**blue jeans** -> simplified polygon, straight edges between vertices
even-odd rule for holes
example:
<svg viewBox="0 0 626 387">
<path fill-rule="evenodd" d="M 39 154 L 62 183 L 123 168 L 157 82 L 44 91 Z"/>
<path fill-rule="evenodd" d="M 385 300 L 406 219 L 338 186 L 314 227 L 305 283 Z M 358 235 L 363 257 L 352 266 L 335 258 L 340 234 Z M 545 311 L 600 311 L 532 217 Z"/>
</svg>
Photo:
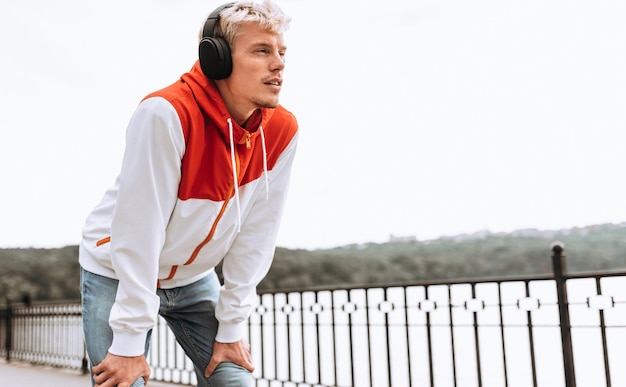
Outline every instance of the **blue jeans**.
<svg viewBox="0 0 626 387">
<path fill-rule="evenodd" d="M 170 289 L 156 289 L 161 301 L 159 313 L 165 320 L 188 357 L 192 360 L 198 381 L 197 387 L 252 387 L 252 375 L 248 370 L 233 363 L 221 363 L 209 379 L 204 377 L 204 372 L 211 357 L 214 340 L 217 333 L 218 322 L 215 316 L 215 306 L 219 297 L 220 285 L 216 274 L 213 272 L 206 277 L 187 286 Z M 86 346 L 91 366 L 99 364 L 105 357 L 112 342 L 113 334 L 108 322 L 111 309 L 116 296 L 118 281 L 89 272 L 81 269 L 81 290 L 83 310 L 83 326 Z M 133 382 L 132 387 L 139 387 L 144 385 L 143 377 Z M 145 349 L 148 354 L 151 332 L 148 332 Z"/>
</svg>

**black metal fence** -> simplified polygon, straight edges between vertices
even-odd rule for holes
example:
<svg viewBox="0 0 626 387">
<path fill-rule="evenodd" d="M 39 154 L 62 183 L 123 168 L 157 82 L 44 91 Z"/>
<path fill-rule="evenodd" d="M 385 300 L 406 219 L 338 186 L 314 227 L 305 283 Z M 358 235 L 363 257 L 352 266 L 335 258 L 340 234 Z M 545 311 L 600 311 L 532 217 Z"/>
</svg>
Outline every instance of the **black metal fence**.
<svg viewBox="0 0 626 387">
<path fill-rule="evenodd" d="M 56 304 L 43 304 L 31 306 L 19 305 L 4 309 L 0 309 L 0 341 L 3 345 L 0 354 L 9 361 L 16 360 L 37 364 L 79 369 L 87 368 L 82 332 L 82 316 L 80 304 L 54 303 Z"/>
<path fill-rule="evenodd" d="M 576 274 L 566 274 L 561 245 L 555 245 L 552 251 L 553 274 L 517 277 L 419 282 L 367 287 L 325 288 L 264 293 L 259 296 L 259 306 L 251 317 L 248 331 L 255 365 L 256 386 L 261 387 L 409 387 L 414 386 L 449 387 L 520 387 L 525 386 L 606 387 L 626 385 L 626 368 L 621 364 L 626 355 L 626 271 Z M 3 321 L 0 325 L 0 354 L 7 358 L 65 367 L 80 368 L 85 366 L 79 305 L 49 305 L 0 311 Z M 154 330 L 149 358 L 154 379 L 192 385 L 196 382 L 193 367 L 161 319 Z"/>
</svg>

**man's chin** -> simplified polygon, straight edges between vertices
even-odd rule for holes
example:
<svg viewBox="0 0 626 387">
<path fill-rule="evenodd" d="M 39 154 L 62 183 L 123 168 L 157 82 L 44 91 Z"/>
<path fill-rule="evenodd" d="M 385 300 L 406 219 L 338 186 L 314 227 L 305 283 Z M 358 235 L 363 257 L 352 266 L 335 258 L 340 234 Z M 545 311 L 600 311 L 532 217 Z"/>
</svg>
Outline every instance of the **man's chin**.
<svg viewBox="0 0 626 387">
<path fill-rule="evenodd" d="M 277 97 L 276 99 L 270 100 L 258 101 L 257 103 L 257 107 L 262 108 L 275 108 L 279 105 L 279 101 Z"/>
</svg>

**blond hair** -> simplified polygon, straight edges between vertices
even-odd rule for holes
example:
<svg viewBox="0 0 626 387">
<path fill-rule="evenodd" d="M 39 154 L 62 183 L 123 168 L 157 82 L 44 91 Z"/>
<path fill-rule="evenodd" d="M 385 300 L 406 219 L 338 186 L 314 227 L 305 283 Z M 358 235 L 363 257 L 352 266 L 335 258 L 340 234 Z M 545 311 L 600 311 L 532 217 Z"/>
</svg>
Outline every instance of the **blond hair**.
<svg viewBox="0 0 626 387">
<path fill-rule="evenodd" d="M 282 35 L 288 28 L 292 18 L 284 13 L 280 7 L 270 0 L 263 0 L 262 2 L 252 1 L 238 1 L 233 3 L 233 5 L 221 11 L 219 21 L 212 36 L 219 36 L 224 38 L 228 44 L 232 47 L 239 33 L 240 26 L 245 23 L 257 23 L 262 27 L 270 31 Z M 202 35 L 204 27 L 204 23 L 200 31 L 200 40 L 204 37 Z"/>
</svg>

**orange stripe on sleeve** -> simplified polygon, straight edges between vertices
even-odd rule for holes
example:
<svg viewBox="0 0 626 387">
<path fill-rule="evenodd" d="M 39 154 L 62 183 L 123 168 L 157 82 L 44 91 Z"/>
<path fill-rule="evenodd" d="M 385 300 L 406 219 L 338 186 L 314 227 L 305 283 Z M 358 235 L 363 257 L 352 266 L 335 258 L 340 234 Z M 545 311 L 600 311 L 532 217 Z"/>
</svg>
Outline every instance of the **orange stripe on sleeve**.
<svg viewBox="0 0 626 387">
<path fill-rule="evenodd" d="M 111 237 L 110 236 L 99 240 L 96 242 L 96 246 L 100 246 L 104 244 L 109 243 L 111 239 Z"/>
</svg>

